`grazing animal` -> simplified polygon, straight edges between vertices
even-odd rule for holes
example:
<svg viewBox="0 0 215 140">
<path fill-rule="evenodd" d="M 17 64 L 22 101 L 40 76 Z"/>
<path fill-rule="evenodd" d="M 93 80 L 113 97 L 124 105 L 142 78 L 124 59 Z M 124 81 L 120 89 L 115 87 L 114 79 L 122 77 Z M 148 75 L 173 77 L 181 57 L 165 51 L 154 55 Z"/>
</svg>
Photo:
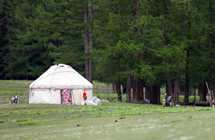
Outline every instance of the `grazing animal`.
<svg viewBox="0 0 215 140">
<path fill-rule="evenodd" d="M 150 100 L 148 99 L 144 99 L 144 103 L 146 104 L 150 104 Z"/>
<path fill-rule="evenodd" d="M 18 104 L 19 102 L 19 96 L 15 95 L 17 96 L 12 96 L 10 100 L 11 104 Z"/>
<path fill-rule="evenodd" d="M 173 104 L 172 99 L 173 101 L 172 96 L 168 96 L 166 100 L 165 99 L 166 103 L 166 106 L 172 106 Z"/>
</svg>

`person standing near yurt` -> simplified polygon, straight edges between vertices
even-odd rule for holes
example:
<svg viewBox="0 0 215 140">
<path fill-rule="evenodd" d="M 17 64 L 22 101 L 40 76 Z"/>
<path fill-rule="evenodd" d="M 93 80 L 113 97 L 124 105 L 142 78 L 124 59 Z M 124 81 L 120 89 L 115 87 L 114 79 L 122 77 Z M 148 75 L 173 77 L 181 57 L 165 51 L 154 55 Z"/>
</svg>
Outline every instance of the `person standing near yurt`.
<svg viewBox="0 0 215 140">
<path fill-rule="evenodd" d="M 84 105 L 86 105 L 87 95 L 86 90 L 84 88 L 83 97 L 84 101 Z"/>
</svg>

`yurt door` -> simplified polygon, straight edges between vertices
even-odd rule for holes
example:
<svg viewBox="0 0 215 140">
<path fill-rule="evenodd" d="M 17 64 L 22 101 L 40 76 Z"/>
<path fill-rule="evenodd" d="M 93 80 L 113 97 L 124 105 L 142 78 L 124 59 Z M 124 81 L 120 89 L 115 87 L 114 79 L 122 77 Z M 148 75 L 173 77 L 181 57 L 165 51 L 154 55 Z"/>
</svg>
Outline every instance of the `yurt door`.
<svg viewBox="0 0 215 140">
<path fill-rule="evenodd" d="M 61 103 L 64 104 L 71 104 L 72 103 L 71 90 L 67 89 L 62 89 L 61 92 Z"/>
</svg>

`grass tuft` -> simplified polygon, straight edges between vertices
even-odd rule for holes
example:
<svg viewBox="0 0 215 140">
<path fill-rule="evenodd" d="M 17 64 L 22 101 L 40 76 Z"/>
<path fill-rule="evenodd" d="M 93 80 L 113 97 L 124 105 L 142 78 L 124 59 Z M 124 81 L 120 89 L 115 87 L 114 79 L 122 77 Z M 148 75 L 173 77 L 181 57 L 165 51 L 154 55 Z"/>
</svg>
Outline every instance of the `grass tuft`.
<svg viewBox="0 0 215 140">
<path fill-rule="evenodd" d="M 31 119 L 22 119 L 20 120 L 16 120 L 16 124 L 18 124 L 20 126 L 26 126 L 39 124 L 37 122 Z"/>
</svg>

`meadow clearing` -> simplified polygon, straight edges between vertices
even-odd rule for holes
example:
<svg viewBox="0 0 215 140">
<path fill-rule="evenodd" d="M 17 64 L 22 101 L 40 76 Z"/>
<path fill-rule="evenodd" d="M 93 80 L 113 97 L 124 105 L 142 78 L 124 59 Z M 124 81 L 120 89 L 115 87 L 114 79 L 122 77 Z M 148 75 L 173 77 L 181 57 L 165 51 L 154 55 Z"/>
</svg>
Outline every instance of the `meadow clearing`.
<svg viewBox="0 0 215 140">
<path fill-rule="evenodd" d="M 205 139 L 210 140 L 214 140 L 215 135 L 213 132 L 215 128 L 215 109 L 208 107 L 191 107 L 193 106 L 186 107 L 182 106 L 178 107 L 164 107 L 157 105 L 149 105 L 135 104 L 121 103 L 114 101 L 97 106 L 79 106 L 57 105 L 30 105 L 23 101 L 21 104 L 13 105 L 6 103 L 0 105 L 0 140 L 36 140 L 40 139 L 43 140 L 79 140 L 83 139 L 90 140 L 129 140 L 134 139 L 141 140 L 145 139 L 146 140 L 200 140 Z M 15 94 L 25 97 L 29 81 L 0 81 L 0 95 L 6 99 L 8 97 Z M 106 98 L 114 98 L 115 95 L 109 94 L 106 95 L 98 94 L 98 96 Z"/>
</svg>

